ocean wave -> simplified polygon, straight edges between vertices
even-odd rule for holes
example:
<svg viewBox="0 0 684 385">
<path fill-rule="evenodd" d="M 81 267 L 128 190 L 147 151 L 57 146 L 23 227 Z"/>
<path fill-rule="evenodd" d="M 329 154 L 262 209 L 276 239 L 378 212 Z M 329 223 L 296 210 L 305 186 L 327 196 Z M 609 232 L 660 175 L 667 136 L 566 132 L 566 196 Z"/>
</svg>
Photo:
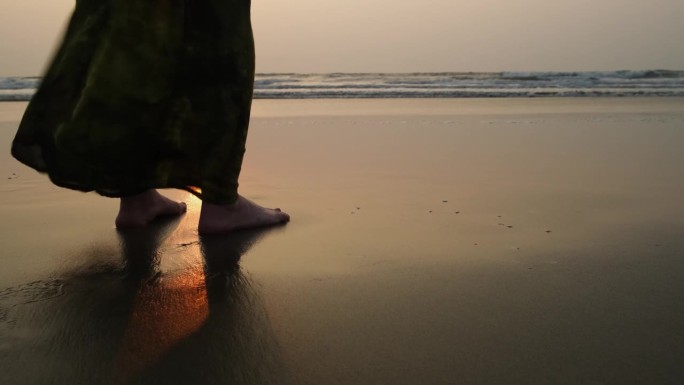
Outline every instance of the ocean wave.
<svg viewBox="0 0 684 385">
<path fill-rule="evenodd" d="M 416 98 L 509 97 L 581 97 L 684 96 L 684 71 L 652 70 L 595 71 L 583 72 L 431 72 L 401 73 L 339 73 L 321 74 L 271 73 L 257 74 L 255 81 L 255 98 L 281 98 L 290 99 L 313 98 Z M 0 77 L 0 101 L 29 100 L 42 80 L 37 77 Z"/>
</svg>

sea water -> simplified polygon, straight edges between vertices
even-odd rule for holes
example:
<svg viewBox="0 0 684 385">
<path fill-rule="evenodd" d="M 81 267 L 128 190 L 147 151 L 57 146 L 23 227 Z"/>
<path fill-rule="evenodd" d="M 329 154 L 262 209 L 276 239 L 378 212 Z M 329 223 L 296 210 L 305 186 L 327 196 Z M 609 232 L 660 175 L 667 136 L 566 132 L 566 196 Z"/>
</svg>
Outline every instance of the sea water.
<svg viewBox="0 0 684 385">
<path fill-rule="evenodd" d="M 684 96 L 684 71 L 664 70 L 645 70 L 641 71 L 548 72 L 455 72 L 433 73 L 334 73 L 322 74 L 266 73 L 256 75 L 254 97 L 275 99 L 336 98 L 450 98 L 473 97 L 583 97 Z M 0 77 L 0 101 L 16 101 L 29 100 L 42 80 L 38 77 Z"/>
</svg>

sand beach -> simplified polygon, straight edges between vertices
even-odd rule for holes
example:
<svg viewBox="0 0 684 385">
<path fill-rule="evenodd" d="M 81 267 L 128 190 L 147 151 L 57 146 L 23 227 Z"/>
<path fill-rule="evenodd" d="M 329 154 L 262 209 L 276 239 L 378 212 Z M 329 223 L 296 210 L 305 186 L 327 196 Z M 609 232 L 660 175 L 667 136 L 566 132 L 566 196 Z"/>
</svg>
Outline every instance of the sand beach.
<svg viewBox="0 0 684 385">
<path fill-rule="evenodd" d="M 0 102 L 0 291 L 0 384 L 8 384 L 679 384 L 684 374 L 684 98 L 588 98 L 255 100 L 240 193 L 268 207 L 281 207 L 293 216 L 290 224 L 272 229 L 239 232 L 228 236 L 199 237 L 196 230 L 200 201 L 184 191 L 162 191 L 166 195 L 188 202 L 188 214 L 138 230 L 116 231 L 113 223 L 118 201 L 58 188 L 50 180 L 12 159 L 8 151 L 26 102 Z"/>
</svg>

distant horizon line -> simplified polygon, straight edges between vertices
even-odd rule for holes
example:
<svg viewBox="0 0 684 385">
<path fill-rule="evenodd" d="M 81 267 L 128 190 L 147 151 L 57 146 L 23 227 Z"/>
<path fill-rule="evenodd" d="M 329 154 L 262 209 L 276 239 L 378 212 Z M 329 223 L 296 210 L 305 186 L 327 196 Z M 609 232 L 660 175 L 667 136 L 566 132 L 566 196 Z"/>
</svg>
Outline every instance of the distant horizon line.
<svg viewBox="0 0 684 385">
<path fill-rule="evenodd" d="M 604 70 L 514 70 L 480 71 L 385 71 L 341 71 L 319 72 L 296 72 L 292 71 L 276 72 L 271 71 L 263 72 L 256 72 L 255 75 L 329 75 L 342 74 L 346 75 L 365 74 L 405 74 L 409 75 L 426 74 L 491 74 L 514 73 L 584 73 L 607 72 L 646 72 L 650 71 L 657 72 L 684 72 L 684 69 L 662 68 L 628 69 Z M 2 75 L 0 78 L 39 78 L 45 75 Z"/>
</svg>

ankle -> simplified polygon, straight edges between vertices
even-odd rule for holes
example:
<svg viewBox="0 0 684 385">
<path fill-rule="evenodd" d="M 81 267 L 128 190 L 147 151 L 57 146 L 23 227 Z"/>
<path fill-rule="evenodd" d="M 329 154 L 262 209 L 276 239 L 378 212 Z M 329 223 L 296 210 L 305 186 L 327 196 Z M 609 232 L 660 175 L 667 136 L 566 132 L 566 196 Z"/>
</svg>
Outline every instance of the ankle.
<svg viewBox="0 0 684 385">
<path fill-rule="evenodd" d="M 236 201 L 232 203 L 220 204 L 215 204 L 206 202 L 202 202 L 200 211 L 200 215 L 207 215 L 218 214 L 238 210 L 242 205 L 242 200 L 240 196 Z"/>
<path fill-rule="evenodd" d="M 135 195 L 123 197 L 120 198 L 120 206 L 123 208 L 133 207 L 144 206 L 151 204 L 154 200 L 155 196 L 159 194 L 155 189 L 151 189 Z"/>
</svg>

